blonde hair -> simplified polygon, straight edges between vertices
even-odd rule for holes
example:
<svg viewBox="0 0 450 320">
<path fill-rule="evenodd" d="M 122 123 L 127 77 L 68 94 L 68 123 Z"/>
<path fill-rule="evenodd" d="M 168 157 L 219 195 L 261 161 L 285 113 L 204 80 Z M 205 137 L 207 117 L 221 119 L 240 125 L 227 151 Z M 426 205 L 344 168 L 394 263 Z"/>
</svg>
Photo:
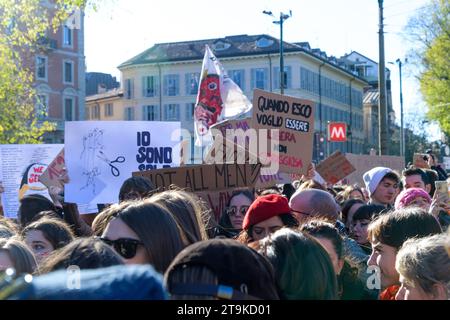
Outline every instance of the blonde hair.
<svg viewBox="0 0 450 320">
<path fill-rule="evenodd" d="M 410 239 L 405 242 L 397 254 L 395 267 L 399 274 L 403 276 L 406 281 L 414 285 L 419 285 L 426 293 L 432 293 L 434 284 L 439 283 L 443 284 L 447 291 L 447 298 L 450 298 L 450 258 L 446 251 L 445 247 L 446 237 L 444 233 L 417 239 Z"/>
</svg>

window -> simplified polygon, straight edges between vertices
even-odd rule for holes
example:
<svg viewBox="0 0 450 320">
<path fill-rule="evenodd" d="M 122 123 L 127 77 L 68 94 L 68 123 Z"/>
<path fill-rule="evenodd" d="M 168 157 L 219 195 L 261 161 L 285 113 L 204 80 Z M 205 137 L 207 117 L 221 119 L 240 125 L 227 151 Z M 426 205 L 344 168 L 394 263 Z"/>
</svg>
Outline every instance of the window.
<svg viewBox="0 0 450 320">
<path fill-rule="evenodd" d="M 228 49 L 228 48 L 232 45 L 226 42 L 220 41 L 219 41 L 217 42 L 213 45 L 215 51 L 220 51 Z"/>
<path fill-rule="evenodd" d="M 153 97 L 157 95 L 157 77 L 155 76 L 147 76 L 143 77 L 143 96 L 146 97 Z"/>
<path fill-rule="evenodd" d="M 37 116 L 42 118 L 47 116 L 48 114 L 48 95 L 46 94 L 38 94 L 37 96 L 36 107 Z"/>
<path fill-rule="evenodd" d="M 105 103 L 105 108 L 104 113 L 105 117 L 109 117 L 113 116 L 114 112 L 113 105 L 112 103 L 107 103 L 106 105 Z"/>
<path fill-rule="evenodd" d="M 179 121 L 180 119 L 180 111 L 179 104 L 166 104 L 164 107 L 164 120 L 167 121 Z"/>
<path fill-rule="evenodd" d="M 89 120 L 90 118 L 90 109 L 87 105 L 85 108 L 84 116 L 85 114 L 85 120 Z"/>
<path fill-rule="evenodd" d="M 71 121 L 75 120 L 74 100 L 73 98 L 64 98 L 64 117 L 65 121 Z"/>
<path fill-rule="evenodd" d="M 134 120 L 135 116 L 134 115 L 134 107 L 126 107 L 124 110 L 124 120 L 129 120 L 127 121 Z"/>
<path fill-rule="evenodd" d="M 273 45 L 274 41 L 265 37 L 262 37 L 256 41 L 256 46 L 260 48 L 265 48 L 270 46 Z"/>
<path fill-rule="evenodd" d="M 128 99 L 132 99 L 134 96 L 134 92 L 133 94 L 134 88 L 134 80 L 132 79 L 125 79 L 125 98 Z"/>
<path fill-rule="evenodd" d="M 43 80 L 47 81 L 48 60 L 48 58 L 43 56 L 42 56 L 37 56 L 36 59 L 36 78 L 39 80 Z"/>
<path fill-rule="evenodd" d="M 64 26 L 63 31 L 63 46 L 68 47 L 72 47 L 73 43 L 73 30 L 68 27 L 69 26 Z"/>
<path fill-rule="evenodd" d="M 229 76 L 241 89 L 243 92 L 245 89 L 245 70 L 232 70 L 228 72 Z"/>
<path fill-rule="evenodd" d="M 195 95 L 198 93 L 198 89 L 200 73 L 189 73 L 185 75 L 186 85 L 186 95 Z"/>
<path fill-rule="evenodd" d="M 171 75 L 165 75 L 164 78 L 164 94 L 167 96 L 175 96 L 179 95 L 179 75 L 169 74 Z"/>
<path fill-rule="evenodd" d="M 97 104 L 92 107 L 92 115 L 91 119 L 100 119 L 100 106 L 101 105 Z"/>
<path fill-rule="evenodd" d="M 71 61 L 66 61 L 66 60 L 62 63 L 64 63 L 63 75 L 64 83 L 72 84 L 73 82 L 73 62 Z"/>
<path fill-rule="evenodd" d="M 289 66 L 285 66 L 284 69 L 284 88 L 291 88 L 291 67 Z M 273 88 L 276 89 L 280 89 L 280 68 L 278 67 L 274 67 L 273 70 Z"/>
<path fill-rule="evenodd" d="M 152 121 L 156 121 L 160 119 L 158 106 L 154 105 L 145 105 L 144 107 L 143 105 L 142 118 L 143 120 Z"/>
<path fill-rule="evenodd" d="M 194 119 L 194 113 L 195 103 L 187 103 L 186 106 L 186 118 L 184 118 L 188 121 L 190 121 Z"/>
<path fill-rule="evenodd" d="M 268 69 L 266 68 L 255 68 L 257 69 L 252 69 L 252 88 L 257 88 L 265 90 L 268 86 Z"/>
</svg>

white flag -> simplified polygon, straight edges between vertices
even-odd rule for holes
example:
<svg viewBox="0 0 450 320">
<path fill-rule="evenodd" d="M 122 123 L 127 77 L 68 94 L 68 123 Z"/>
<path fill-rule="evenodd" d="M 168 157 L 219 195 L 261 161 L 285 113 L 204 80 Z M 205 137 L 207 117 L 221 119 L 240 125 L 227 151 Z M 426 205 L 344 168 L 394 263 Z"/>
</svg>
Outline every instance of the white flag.
<svg viewBox="0 0 450 320">
<path fill-rule="evenodd" d="M 223 67 L 207 45 L 206 45 L 197 100 L 194 112 L 194 118 L 196 137 L 196 146 L 206 146 L 212 143 L 212 136 L 210 130 L 211 126 L 220 121 L 239 117 L 249 112 L 252 107 L 251 103 L 239 87 L 233 80 L 229 78 Z"/>
</svg>

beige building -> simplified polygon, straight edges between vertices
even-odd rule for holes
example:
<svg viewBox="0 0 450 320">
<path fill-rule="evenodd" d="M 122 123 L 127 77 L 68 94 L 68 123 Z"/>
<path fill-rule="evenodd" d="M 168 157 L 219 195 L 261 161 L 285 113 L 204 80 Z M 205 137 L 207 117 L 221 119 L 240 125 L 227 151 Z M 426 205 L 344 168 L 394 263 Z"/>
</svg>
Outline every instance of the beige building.
<svg viewBox="0 0 450 320">
<path fill-rule="evenodd" d="M 99 94 L 88 96 L 86 97 L 86 101 L 85 120 L 115 120 L 117 121 L 124 120 L 124 108 L 123 89 L 115 89 L 108 91 L 104 92 L 100 92 Z"/>
<path fill-rule="evenodd" d="M 122 116 L 122 120 L 180 121 L 183 128 L 194 134 L 193 112 L 197 94 L 205 44 L 209 45 L 230 76 L 241 88 L 251 101 L 254 87 L 273 92 L 280 92 L 279 53 L 279 40 L 267 35 L 240 35 L 217 39 L 157 44 L 117 67 L 121 72 L 121 82 L 123 97 L 116 95 L 109 96 L 99 95 L 87 98 L 87 107 L 86 114 L 90 114 L 90 119 L 103 119 L 104 107 L 107 103 L 114 103 L 114 118 Z M 364 136 L 363 131 L 363 111 L 362 104 L 363 88 L 369 84 L 355 72 L 351 72 L 334 57 L 329 57 L 322 51 L 310 48 L 308 43 L 284 43 L 285 87 L 284 94 L 312 100 L 316 102 L 315 122 L 315 139 L 314 158 L 319 159 L 338 149 L 345 152 L 363 153 Z M 325 135 L 328 121 L 346 122 L 351 129 L 352 135 L 347 143 L 320 143 L 319 134 Z"/>
</svg>

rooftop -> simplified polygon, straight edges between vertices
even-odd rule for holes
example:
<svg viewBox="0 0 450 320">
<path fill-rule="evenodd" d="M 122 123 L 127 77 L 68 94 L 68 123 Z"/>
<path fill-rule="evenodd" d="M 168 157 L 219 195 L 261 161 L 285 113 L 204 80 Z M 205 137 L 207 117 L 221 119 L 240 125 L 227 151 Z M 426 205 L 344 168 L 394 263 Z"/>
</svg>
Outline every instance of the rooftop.
<svg viewBox="0 0 450 320">
<path fill-rule="evenodd" d="M 252 35 L 248 35 L 244 34 L 219 38 L 180 42 L 162 43 L 157 44 L 119 65 L 119 69 L 135 65 L 168 62 L 202 60 L 204 56 L 205 44 L 210 47 L 218 58 L 236 57 L 257 55 L 274 54 L 279 54 L 280 41 L 278 39 L 266 34 Z M 283 42 L 284 53 L 297 52 L 302 52 L 321 60 L 365 82 L 366 80 L 358 76 L 358 74 L 350 70 L 347 66 L 334 56 L 329 56 L 323 51 L 317 48 L 311 49 L 309 42 L 299 42 L 293 43 Z"/>
</svg>

